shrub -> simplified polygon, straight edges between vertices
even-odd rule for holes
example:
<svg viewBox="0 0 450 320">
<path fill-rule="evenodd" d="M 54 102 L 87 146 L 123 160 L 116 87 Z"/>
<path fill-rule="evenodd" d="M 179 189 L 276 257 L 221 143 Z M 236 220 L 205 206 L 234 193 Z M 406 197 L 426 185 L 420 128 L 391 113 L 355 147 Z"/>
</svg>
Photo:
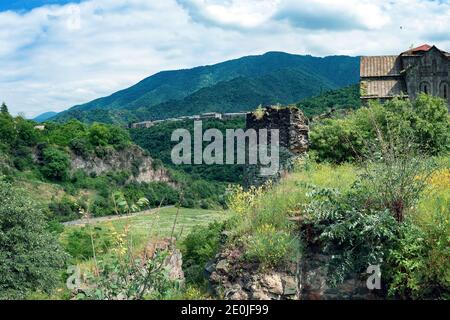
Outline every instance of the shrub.
<svg viewBox="0 0 450 320">
<path fill-rule="evenodd" d="M 390 295 L 398 297 L 409 298 L 442 297 L 444 292 L 448 293 L 449 273 L 442 270 L 448 270 L 449 227 L 448 220 L 448 201 L 430 206 L 436 212 L 423 222 L 423 212 L 418 212 L 421 208 L 421 197 L 425 197 L 429 203 L 427 184 L 431 184 L 440 190 L 440 183 L 436 183 L 436 174 L 446 177 L 445 170 L 434 171 L 434 163 L 416 153 L 414 146 L 399 139 L 384 140 L 380 133 L 378 149 L 368 153 L 364 168 L 351 188 L 343 193 L 331 189 L 315 188 L 308 194 L 310 200 L 305 206 L 306 221 L 312 229 L 315 239 L 332 258 L 328 267 L 329 281 L 333 284 L 339 283 L 352 273 L 361 273 L 370 265 L 382 264 L 386 287 Z"/>
<path fill-rule="evenodd" d="M 95 197 L 91 205 L 90 210 L 94 217 L 97 217 L 111 215 L 114 213 L 114 208 L 110 201 L 108 197 L 109 197 L 108 192 L 105 197 L 101 196 L 100 195 Z"/>
<path fill-rule="evenodd" d="M 130 136 L 128 132 L 120 127 L 116 126 L 110 126 L 109 129 L 110 133 L 110 137 L 108 141 L 109 144 L 113 146 L 116 150 L 121 150 L 125 149 L 129 144 L 130 146 Z"/>
<path fill-rule="evenodd" d="M 215 255 L 218 251 L 221 243 L 221 233 L 224 228 L 224 224 L 215 222 L 203 227 L 197 228 L 190 233 L 183 242 L 182 246 L 183 248 L 184 266 L 187 280 L 190 282 L 201 282 L 204 268 L 207 262 L 213 259 Z"/>
<path fill-rule="evenodd" d="M 171 253 L 167 250 L 158 250 L 153 257 L 147 257 L 145 253 L 137 255 L 131 250 L 132 244 L 129 234 L 129 229 L 126 227 L 123 233 L 111 232 L 113 244 L 111 248 L 111 255 L 106 256 L 99 260 L 94 260 L 95 264 L 93 272 L 87 272 L 83 293 L 77 295 L 77 299 L 96 299 L 100 300 L 123 299 L 131 300 L 152 299 L 162 299 L 175 293 L 178 292 L 179 286 L 177 282 L 170 279 L 166 266 L 168 255 Z M 96 247 L 94 252 L 98 253 Z"/>
<path fill-rule="evenodd" d="M 89 151 L 88 142 L 86 138 L 75 138 L 70 141 L 69 146 L 75 154 L 84 158 L 87 158 L 88 154 L 89 156 Z"/>
<path fill-rule="evenodd" d="M 59 281 L 59 272 L 64 265 L 66 257 L 56 238 L 48 231 L 43 213 L 35 207 L 24 191 L 14 188 L 9 184 L 0 180 L 0 298 L 21 298 L 29 292 L 41 290 L 49 294 Z"/>
<path fill-rule="evenodd" d="M 411 210 L 413 206 L 417 204 L 423 191 L 425 190 L 427 180 L 433 171 L 434 167 L 432 162 L 419 155 L 414 154 L 398 145 L 381 147 L 383 151 L 378 155 L 375 155 L 365 163 L 365 169 L 358 179 L 357 184 L 353 189 L 358 193 L 357 199 L 363 206 L 372 208 L 378 210 L 388 209 L 395 217 L 400 222 L 404 219 L 404 215 Z"/>
<path fill-rule="evenodd" d="M 87 226 L 87 227 L 72 229 L 68 234 L 64 246 L 67 252 L 75 259 L 79 261 L 91 259 L 94 255 L 93 244 L 95 249 L 96 254 L 104 254 L 109 250 L 113 242 L 109 229 L 104 229 L 100 227 L 95 227 Z"/>
<path fill-rule="evenodd" d="M 64 181 L 68 176 L 69 168 L 70 164 L 69 157 L 62 151 L 53 147 L 48 147 L 44 149 L 42 154 L 43 158 L 43 164 L 41 168 L 41 171 L 46 178 L 53 180 Z"/>
<path fill-rule="evenodd" d="M 109 141 L 112 139 L 111 133 L 107 125 L 102 124 L 98 123 L 94 123 L 89 129 L 88 138 L 89 138 L 89 142 L 95 147 L 103 146 L 107 146 Z"/>
<path fill-rule="evenodd" d="M 450 200 L 438 196 L 436 200 L 434 209 L 427 213 L 426 218 L 422 215 L 409 218 L 402 226 L 397 246 L 391 250 L 388 260 L 389 266 L 389 294 L 394 297 L 409 299 L 411 298 L 418 299 L 446 299 L 450 298 Z"/>
<path fill-rule="evenodd" d="M 293 260 L 297 257 L 298 247 L 296 240 L 292 237 L 290 233 L 284 230 L 278 230 L 273 226 L 269 224 L 264 224 L 257 228 L 255 233 L 249 235 L 245 243 L 246 248 L 244 258 L 247 260 L 260 263 L 262 267 L 277 267 L 282 265 L 289 259 Z"/>
<path fill-rule="evenodd" d="M 316 242 L 323 245 L 323 251 L 332 257 L 331 261 L 328 267 L 328 280 L 330 284 L 335 285 L 341 282 L 349 275 L 356 273 L 361 273 L 370 265 L 381 264 L 385 259 L 396 238 L 398 224 L 389 210 L 377 211 L 369 208 L 365 209 L 354 199 L 351 193 L 343 195 L 332 189 L 314 188 L 309 194 L 310 201 L 305 207 L 305 218 L 306 230 L 310 230 L 308 234 L 303 235 L 308 242 Z M 311 234 L 316 237 L 313 239 L 307 239 Z"/>
<path fill-rule="evenodd" d="M 80 218 L 80 210 L 82 207 L 77 203 L 71 200 L 67 197 L 63 197 L 60 201 L 53 201 L 48 205 L 50 210 L 52 214 L 57 220 L 62 222 L 67 221 L 74 220 Z"/>
<path fill-rule="evenodd" d="M 32 168 L 34 163 L 33 162 L 31 149 L 28 147 L 23 146 L 19 146 L 14 149 L 13 154 L 14 152 L 14 160 L 13 160 L 15 168 L 16 168 L 21 171 Z"/>
<path fill-rule="evenodd" d="M 394 137 L 400 137 L 418 145 L 422 152 L 431 155 L 443 154 L 449 150 L 450 142 L 450 121 L 448 115 L 447 103 L 442 99 L 421 94 L 413 103 L 407 100 L 395 99 L 384 104 L 374 103 L 368 108 L 359 109 L 344 119 L 327 119 L 315 125 L 311 132 L 311 149 L 315 151 L 320 161 L 338 162 L 352 161 L 364 155 L 371 144 L 376 143 L 380 133 L 388 140 Z"/>
</svg>

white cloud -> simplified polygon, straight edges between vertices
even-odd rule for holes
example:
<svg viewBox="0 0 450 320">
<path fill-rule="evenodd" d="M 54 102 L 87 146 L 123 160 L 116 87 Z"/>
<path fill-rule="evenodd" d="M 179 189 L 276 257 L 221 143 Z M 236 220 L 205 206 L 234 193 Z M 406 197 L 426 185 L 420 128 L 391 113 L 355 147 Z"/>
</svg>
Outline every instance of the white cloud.
<svg viewBox="0 0 450 320">
<path fill-rule="evenodd" d="M 450 50 L 450 7 L 448 2 L 417 0 L 345 0 L 224 0 L 89 0 L 76 5 L 42 7 L 26 13 L 0 12 L 0 100 L 5 100 L 13 112 L 23 111 L 30 116 L 49 110 L 61 110 L 109 94 L 133 84 L 147 76 L 162 70 L 183 68 L 213 63 L 250 54 L 259 54 L 273 50 L 302 54 L 324 55 L 339 54 L 357 55 L 368 54 L 395 54 L 407 48 L 412 44 L 433 43 L 444 49 Z"/>
<path fill-rule="evenodd" d="M 281 1 L 279 0 L 245 0 L 247 1 L 237 0 L 220 1 L 214 0 L 177 0 L 182 5 L 189 11 L 193 18 L 202 21 L 220 26 L 228 27 L 249 28 L 256 27 L 268 21 L 275 13 Z"/>
</svg>

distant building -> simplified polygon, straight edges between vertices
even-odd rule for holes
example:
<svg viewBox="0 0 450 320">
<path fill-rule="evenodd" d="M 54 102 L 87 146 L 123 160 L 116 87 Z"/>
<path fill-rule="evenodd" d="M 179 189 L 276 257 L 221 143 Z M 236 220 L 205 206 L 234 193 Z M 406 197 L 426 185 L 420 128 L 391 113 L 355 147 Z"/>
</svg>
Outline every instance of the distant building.
<svg viewBox="0 0 450 320">
<path fill-rule="evenodd" d="M 200 119 L 222 119 L 222 114 L 220 113 L 212 112 L 210 113 L 204 113 L 200 115 Z"/>
<path fill-rule="evenodd" d="M 204 113 L 200 115 L 182 116 L 175 118 L 170 118 L 162 120 L 146 121 L 131 124 L 131 128 L 149 128 L 157 124 L 164 122 L 170 122 L 188 120 L 203 120 L 210 119 L 227 120 L 236 118 L 240 118 L 245 119 L 247 113 L 243 112 L 237 113 L 223 113 L 225 114 L 214 112 L 209 113 Z"/>
<path fill-rule="evenodd" d="M 419 47 L 404 52 L 397 56 L 369 56 L 361 57 L 360 72 L 361 80 L 360 84 L 361 90 L 361 99 L 363 104 L 367 104 L 369 100 L 379 100 L 382 102 L 400 96 L 414 100 L 418 94 L 422 92 L 443 98 L 447 101 L 450 109 L 450 53 L 441 50 L 436 47 L 425 44 Z"/>
<path fill-rule="evenodd" d="M 144 122 L 134 123 L 130 126 L 133 128 L 148 128 L 152 127 L 155 123 L 151 121 L 142 121 Z"/>
<path fill-rule="evenodd" d="M 45 125 L 38 125 L 34 127 L 34 129 L 42 131 L 45 130 Z"/>
<path fill-rule="evenodd" d="M 241 112 L 237 113 L 226 113 L 222 114 L 222 119 L 224 120 L 228 120 L 232 119 L 239 118 L 245 119 L 247 115 L 247 113 L 245 112 Z"/>
</svg>

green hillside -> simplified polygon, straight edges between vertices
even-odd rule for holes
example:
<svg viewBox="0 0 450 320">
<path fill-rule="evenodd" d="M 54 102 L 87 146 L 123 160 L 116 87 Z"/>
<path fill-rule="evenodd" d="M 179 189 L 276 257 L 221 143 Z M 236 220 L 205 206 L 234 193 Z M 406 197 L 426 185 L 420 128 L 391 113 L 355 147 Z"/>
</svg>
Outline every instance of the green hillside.
<svg viewBox="0 0 450 320">
<path fill-rule="evenodd" d="M 335 56 L 322 58 L 296 55 L 279 52 L 270 52 L 259 56 L 250 56 L 213 65 L 183 70 L 161 72 L 145 79 L 130 88 L 117 92 L 108 97 L 100 98 L 83 105 L 76 106 L 57 115 L 53 120 L 64 121 L 74 118 L 86 122 L 100 121 L 114 123 L 126 123 L 130 121 L 146 119 L 146 117 L 163 118 L 188 114 L 193 112 L 216 111 L 230 111 L 252 108 L 262 103 L 294 103 L 300 99 L 318 94 L 323 90 L 330 90 L 357 83 L 359 79 L 359 57 Z"/>
<path fill-rule="evenodd" d="M 240 184 L 243 180 L 243 165 L 173 165 L 171 158 L 171 154 L 172 148 L 179 142 L 172 142 L 171 139 L 172 132 L 177 129 L 182 128 L 189 130 L 193 135 L 194 125 L 194 121 L 189 121 L 164 122 L 156 125 L 150 128 L 140 129 L 130 129 L 130 134 L 132 141 L 147 151 L 152 158 L 160 160 L 167 167 L 184 172 L 194 180 L 203 180 L 218 184 L 229 183 L 235 183 Z M 229 121 L 211 120 L 206 120 L 202 122 L 204 130 L 214 128 L 218 129 L 224 133 L 226 129 L 245 128 L 245 120 L 241 119 L 227 120 Z"/>
<path fill-rule="evenodd" d="M 211 87 L 204 88 L 181 100 L 168 102 L 151 107 L 142 108 L 138 109 L 136 114 L 139 119 L 158 119 L 168 117 L 174 117 L 182 115 L 188 115 L 199 114 L 205 112 L 232 112 L 247 111 L 255 109 L 259 105 L 287 104 L 293 103 L 303 98 L 318 95 L 322 92 L 335 88 L 334 84 L 321 77 L 312 75 L 300 69 L 281 69 L 266 75 L 256 78 L 241 77 L 228 81 L 221 82 Z"/>
<path fill-rule="evenodd" d="M 349 109 L 356 109 L 361 106 L 359 89 L 359 85 L 353 85 L 348 87 L 347 87 L 336 90 L 328 91 L 320 95 L 309 98 L 304 99 L 298 102 L 296 106 L 302 110 L 306 116 L 311 117 L 323 114 L 332 110 Z"/>
<path fill-rule="evenodd" d="M 46 112 L 39 115 L 32 119 L 34 121 L 39 123 L 44 122 L 49 119 L 57 115 L 57 112 L 55 112 L 49 111 L 51 112 Z"/>
</svg>

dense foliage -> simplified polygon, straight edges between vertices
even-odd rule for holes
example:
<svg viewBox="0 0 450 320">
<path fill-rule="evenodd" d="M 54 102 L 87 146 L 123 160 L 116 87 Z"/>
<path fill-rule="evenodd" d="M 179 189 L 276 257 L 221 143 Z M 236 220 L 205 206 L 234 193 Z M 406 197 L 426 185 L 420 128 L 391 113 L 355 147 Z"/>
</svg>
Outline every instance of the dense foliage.
<svg viewBox="0 0 450 320">
<path fill-rule="evenodd" d="M 127 131 L 115 126 L 111 126 L 98 123 L 88 126 L 77 121 L 71 121 L 65 124 L 46 123 L 44 129 L 35 128 L 36 123 L 21 117 L 13 117 L 7 112 L 0 112 L 0 150 L 9 160 L 7 164 L 21 171 L 28 170 L 40 170 L 48 179 L 60 181 L 68 178 L 68 152 L 71 151 L 78 155 L 84 156 L 95 155 L 100 157 L 106 153 L 109 148 L 120 150 L 131 144 Z M 32 161 L 35 157 L 39 161 Z"/>
<path fill-rule="evenodd" d="M 48 231 L 44 214 L 35 206 L 23 190 L 13 188 L 10 184 L 0 181 L 0 299 L 22 298 L 31 291 L 43 291 L 49 293 L 54 289 L 59 280 L 60 270 L 64 265 L 66 257 L 55 236 Z"/>
<path fill-rule="evenodd" d="M 214 258 L 220 247 L 222 238 L 221 237 L 221 233 L 225 226 L 221 223 L 214 222 L 207 226 L 198 228 L 190 233 L 183 242 L 183 255 L 184 259 L 183 263 L 183 267 L 187 281 L 197 283 L 202 281 L 204 271 L 204 267 L 208 262 Z"/>
<path fill-rule="evenodd" d="M 183 165 L 174 165 L 171 159 L 171 152 L 173 148 L 179 142 L 171 142 L 171 134 L 177 129 L 187 129 L 193 138 L 194 122 L 191 120 L 189 121 L 165 122 L 146 129 L 131 129 L 130 134 L 133 141 L 147 151 L 152 158 L 161 160 L 164 166 L 180 170 L 188 174 L 194 179 L 213 180 L 219 182 L 224 182 L 241 183 L 243 178 L 243 165 Z M 213 128 L 220 130 L 225 138 L 226 129 L 236 129 L 245 127 L 245 121 L 242 119 L 236 119 L 234 120 L 221 121 L 219 120 L 210 120 L 202 121 L 204 131 L 208 129 Z M 209 143 L 205 142 L 204 147 Z"/>
<path fill-rule="evenodd" d="M 383 294 L 394 298 L 419 299 L 438 298 L 443 299 L 448 298 L 450 293 L 449 252 L 450 243 L 449 204 L 448 191 L 450 180 L 444 175 L 438 174 L 445 182 L 446 186 L 435 185 L 430 177 L 430 167 L 417 165 L 417 158 L 400 155 L 396 156 L 405 159 L 403 167 L 398 166 L 399 158 L 394 162 L 383 159 L 375 166 L 371 166 L 369 171 L 363 169 L 351 189 L 344 192 L 325 188 L 315 188 L 308 193 L 309 199 L 304 208 L 306 229 L 309 233 L 304 235 L 306 242 L 319 244 L 324 252 L 332 258 L 328 266 L 329 282 L 336 285 L 356 272 L 363 274 L 368 265 L 380 265 L 383 276 Z M 389 193 L 380 193 L 381 185 L 385 185 Z M 431 203 L 433 208 L 424 210 L 423 206 Z M 399 207 L 404 211 L 399 217 Z M 437 172 L 448 172 L 448 168 Z M 430 160 L 422 159 L 422 164 Z M 397 198 L 391 198 L 394 193 Z"/>
<path fill-rule="evenodd" d="M 117 92 L 110 96 L 98 99 L 83 105 L 76 106 L 54 117 L 58 122 L 73 119 L 91 123 L 96 121 L 125 124 L 131 121 L 170 117 L 210 111 L 234 111 L 253 110 L 258 104 L 294 103 L 303 98 L 319 94 L 323 90 L 328 90 L 347 86 L 358 82 L 359 72 L 359 57 L 334 56 L 322 58 L 295 55 L 279 52 L 270 52 L 260 56 L 250 56 L 213 65 L 184 70 L 160 72 L 127 89 Z"/>
<path fill-rule="evenodd" d="M 387 140 L 403 137 L 408 139 L 412 143 L 418 145 L 422 152 L 431 155 L 443 154 L 449 150 L 450 144 L 450 123 L 447 104 L 443 99 L 422 94 L 413 104 L 408 100 L 395 99 L 383 105 L 375 103 L 368 108 L 362 108 L 345 118 L 341 119 L 326 119 L 314 126 L 311 133 L 311 149 L 316 153 L 319 160 L 339 163 L 359 159 L 365 155 L 380 138 L 380 135 Z"/>
<path fill-rule="evenodd" d="M 359 85 L 355 85 L 339 89 L 325 92 L 317 96 L 301 100 L 301 101 L 296 104 L 298 108 L 300 108 L 307 117 L 313 117 L 323 115 L 329 112 L 337 111 L 338 110 L 357 109 L 361 106 Z"/>
</svg>

